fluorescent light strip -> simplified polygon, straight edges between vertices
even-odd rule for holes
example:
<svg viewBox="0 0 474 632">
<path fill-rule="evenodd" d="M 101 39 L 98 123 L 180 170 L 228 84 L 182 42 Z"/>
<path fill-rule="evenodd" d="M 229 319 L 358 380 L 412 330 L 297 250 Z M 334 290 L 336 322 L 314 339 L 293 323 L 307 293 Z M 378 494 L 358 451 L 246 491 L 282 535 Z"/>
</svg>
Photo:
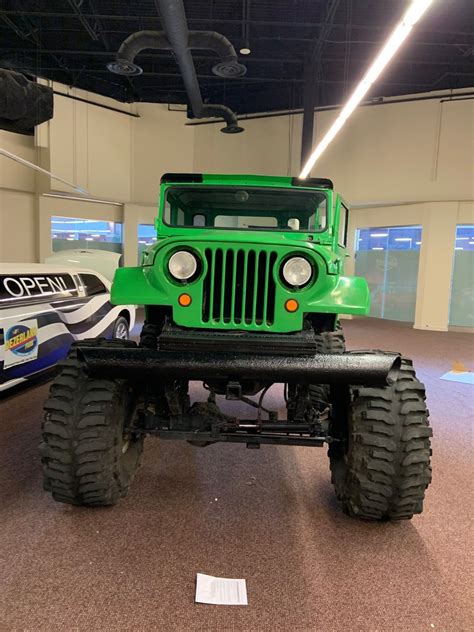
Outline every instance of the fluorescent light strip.
<svg viewBox="0 0 474 632">
<path fill-rule="evenodd" d="M 388 235 L 388 233 L 372 233 L 371 232 L 370 237 L 387 237 Z"/>
<path fill-rule="evenodd" d="M 362 100 L 378 77 L 408 36 L 414 25 L 428 8 L 434 0 L 414 0 L 396 27 L 374 61 L 332 125 L 312 153 L 303 168 L 299 176 L 302 180 L 307 177 L 316 162 Z"/>
<path fill-rule="evenodd" d="M 50 178 L 61 182 L 81 193 L 88 194 L 87 190 L 84 189 L 60 177 L 55 175 L 49 171 L 38 166 L 33 163 L 22 158 L 0 147 L 0 155 L 2 155 L 13 160 L 18 163 L 28 167 L 46 175 L 50 176 Z"/>
<path fill-rule="evenodd" d="M 382 247 L 372 247 L 372 250 L 384 250 L 384 248 Z"/>
<path fill-rule="evenodd" d="M 398 237 L 400 238 L 395 238 L 394 241 L 401 242 L 405 242 L 410 241 L 411 243 L 412 239 L 413 238 L 405 237 Z"/>
</svg>

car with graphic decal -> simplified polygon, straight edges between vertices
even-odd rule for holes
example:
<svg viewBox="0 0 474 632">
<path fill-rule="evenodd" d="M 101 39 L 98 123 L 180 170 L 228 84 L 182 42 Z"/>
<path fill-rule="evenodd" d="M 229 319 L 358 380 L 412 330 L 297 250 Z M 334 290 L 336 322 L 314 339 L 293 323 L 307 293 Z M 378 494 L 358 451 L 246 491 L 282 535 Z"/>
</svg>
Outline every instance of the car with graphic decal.
<svg viewBox="0 0 474 632">
<path fill-rule="evenodd" d="M 71 342 L 93 337 L 128 339 L 135 322 L 135 305 L 113 306 L 110 302 L 110 282 L 101 274 L 92 270 L 61 265 L 27 264 L 8 264 L 0 264 L 0 391 L 4 391 L 53 366 L 67 355 Z"/>
</svg>

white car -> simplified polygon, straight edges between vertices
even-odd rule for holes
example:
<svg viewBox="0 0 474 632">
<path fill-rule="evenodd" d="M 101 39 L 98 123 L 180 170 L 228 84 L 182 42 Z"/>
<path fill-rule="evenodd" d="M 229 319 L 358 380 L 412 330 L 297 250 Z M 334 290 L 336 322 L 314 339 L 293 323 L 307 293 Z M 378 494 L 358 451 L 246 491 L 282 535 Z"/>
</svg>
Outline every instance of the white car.
<svg viewBox="0 0 474 632">
<path fill-rule="evenodd" d="M 81 248 L 79 249 L 68 249 L 55 252 L 45 259 L 45 264 L 62 265 L 77 267 L 83 267 L 88 269 L 97 271 L 112 282 L 115 271 L 120 264 L 123 255 L 115 252 L 111 252 L 98 249 L 87 249 Z"/>
<path fill-rule="evenodd" d="M 100 273 L 87 269 L 57 265 L 33 264 L 8 264 L 0 264 L 0 391 L 5 390 L 55 365 L 57 361 L 65 357 L 72 342 L 86 338 L 105 337 L 127 338 L 135 323 L 136 307 L 131 305 L 113 306 L 110 302 L 110 282 Z"/>
</svg>

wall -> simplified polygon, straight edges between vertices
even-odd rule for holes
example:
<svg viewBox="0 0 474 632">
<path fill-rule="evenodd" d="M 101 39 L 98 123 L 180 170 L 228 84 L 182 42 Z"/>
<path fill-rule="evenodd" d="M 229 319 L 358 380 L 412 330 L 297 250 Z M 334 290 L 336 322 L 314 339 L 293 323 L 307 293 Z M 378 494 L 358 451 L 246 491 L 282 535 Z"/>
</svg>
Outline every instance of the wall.
<svg viewBox="0 0 474 632">
<path fill-rule="evenodd" d="M 36 261 L 38 256 L 36 234 L 38 222 L 35 197 L 33 193 L 4 189 L 0 189 L 0 261 L 17 262 L 25 262 Z"/>
<path fill-rule="evenodd" d="M 313 176 L 330 177 L 352 205 L 411 201 L 472 199 L 474 195 L 472 174 L 474 169 L 473 134 L 474 116 L 474 100 L 461 100 L 445 102 L 436 99 L 422 101 L 369 106 L 359 108 L 320 159 L 312 172 Z M 229 138 L 220 132 L 219 124 L 199 125 L 195 126 L 194 170 L 206 172 L 230 172 L 271 174 L 278 175 L 298 175 L 302 118 L 302 114 L 242 121 L 245 132 Z M 319 140 L 337 116 L 338 111 L 324 111 L 315 114 L 315 141 Z"/>
<path fill-rule="evenodd" d="M 36 261 L 37 253 L 35 237 L 36 218 L 35 207 L 35 197 L 36 177 L 35 172 L 7 158 L 0 156 L 0 261 L 18 262 L 23 261 Z M 36 161 L 37 152 L 32 137 L 0 131 L 0 147 L 25 159 L 34 162 Z"/>
<path fill-rule="evenodd" d="M 221 133 L 222 123 L 198 124 L 193 127 L 195 131 L 193 171 L 207 173 L 233 173 L 275 175 L 297 175 L 302 119 L 301 115 L 292 115 L 242 121 L 245 132 L 233 135 Z"/>
<path fill-rule="evenodd" d="M 132 130 L 133 118 L 128 114 L 132 112 L 132 106 L 127 104 L 119 104 L 113 100 L 82 91 L 52 84 L 54 88 L 62 92 L 121 110 L 121 113 L 58 95 L 54 98 L 54 118 L 44 124 L 49 133 L 49 138 L 44 143 L 49 146 L 50 160 L 50 170 L 55 174 L 87 190 L 89 196 L 128 202 L 131 198 Z M 50 188 L 65 191 L 71 191 L 68 186 L 53 180 Z"/>
<path fill-rule="evenodd" d="M 132 119 L 132 192 L 131 199 L 135 203 L 156 205 L 158 198 L 160 178 L 163 173 L 170 172 L 189 172 L 193 170 L 193 157 L 194 129 L 186 124 L 186 112 L 169 110 L 167 105 L 155 104 L 137 104 L 136 111 L 141 117 Z"/>
</svg>

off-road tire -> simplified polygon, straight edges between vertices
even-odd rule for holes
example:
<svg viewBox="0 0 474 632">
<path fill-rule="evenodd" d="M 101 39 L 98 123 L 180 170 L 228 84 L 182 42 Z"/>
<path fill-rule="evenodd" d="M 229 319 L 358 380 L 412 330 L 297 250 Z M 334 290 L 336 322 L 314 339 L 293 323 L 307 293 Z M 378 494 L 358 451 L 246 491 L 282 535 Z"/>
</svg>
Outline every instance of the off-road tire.
<svg viewBox="0 0 474 632">
<path fill-rule="evenodd" d="M 342 503 L 344 511 L 351 516 L 372 520 L 393 520 L 410 519 L 414 514 L 422 512 L 425 491 L 431 480 L 430 458 L 431 454 L 430 439 L 432 432 L 429 426 L 424 386 L 416 377 L 411 360 L 402 358 L 399 376 L 393 385 L 385 387 L 375 387 L 351 388 L 345 406 L 339 394 L 332 407 L 336 418 L 330 431 L 331 436 L 339 434 L 343 441 L 330 444 L 329 454 L 332 479 L 337 496 Z M 341 419 L 345 409 L 347 419 Z"/>
<path fill-rule="evenodd" d="M 326 354 L 340 354 L 344 353 L 346 349 L 344 335 L 340 323 L 338 322 L 334 331 L 321 332 L 316 334 L 317 353 Z M 323 410 L 329 405 L 330 395 L 329 386 L 324 384 L 314 384 L 309 386 L 309 393 L 312 406 L 318 410 Z"/>
<path fill-rule="evenodd" d="M 76 505 L 102 506 L 116 504 L 120 498 L 126 495 L 139 463 L 143 447 L 143 438 L 131 434 L 124 438 L 123 424 L 130 419 L 135 409 L 135 396 L 126 381 L 89 378 L 84 371 L 83 363 L 78 356 L 77 348 L 73 345 L 65 361 L 61 363 L 59 373 L 53 382 L 46 402 L 40 449 L 43 471 L 44 489 L 50 492 L 56 501 Z M 103 340 L 81 341 L 81 345 L 104 345 L 118 347 L 137 346 L 133 341 L 119 340 Z"/>
</svg>

